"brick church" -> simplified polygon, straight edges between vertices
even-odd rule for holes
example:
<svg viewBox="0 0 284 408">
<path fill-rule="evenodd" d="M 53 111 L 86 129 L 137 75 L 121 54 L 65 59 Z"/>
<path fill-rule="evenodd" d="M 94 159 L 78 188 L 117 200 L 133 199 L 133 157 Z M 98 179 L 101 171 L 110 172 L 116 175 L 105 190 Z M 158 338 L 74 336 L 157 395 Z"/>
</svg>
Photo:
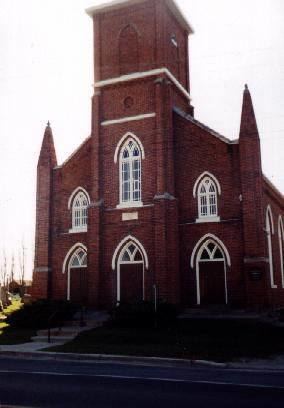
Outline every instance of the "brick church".
<svg viewBox="0 0 284 408">
<path fill-rule="evenodd" d="M 215 305 L 226 305 L 233 308 L 255 308 L 284 306 L 284 197 L 262 173 L 259 136 L 251 96 L 247 85 L 244 90 L 239 139 L 230 140 L 196 120 L 190 96 L 188 38 L 194 31 L 173 0 L 119 0 L 108 4 L 88 9 L 94 28 L 94 93 L 92 101 L 91 134 L 63 164 L 57 163 L 52 131 L 49 123 L 45 130 L 37 168 L 37 193 L 35 259 L 33 279 L 33 298 L 66 299 L 96 307 L 109 307 L 121 302 L 153 300 L 155 290 L 160 300 L 189 307 L 208 307 Z"/>
</svg>

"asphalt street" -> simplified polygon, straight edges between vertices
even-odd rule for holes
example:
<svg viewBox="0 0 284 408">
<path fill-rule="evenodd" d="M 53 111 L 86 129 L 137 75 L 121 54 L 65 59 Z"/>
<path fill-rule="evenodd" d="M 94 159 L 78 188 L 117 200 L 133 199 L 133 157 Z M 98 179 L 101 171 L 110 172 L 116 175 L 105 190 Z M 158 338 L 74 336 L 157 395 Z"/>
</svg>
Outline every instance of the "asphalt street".
<svg viewBox="0 0 284 408">
<path fill-rule="evenodd" d="M 121 364 L 110 362 L 83 362 L 6 358 L 0 358 L 0 407 L 9 405 L 16 407 L 135 407 L 164 407 L 246 407 L 250 408 L 259 407 L 271 408 L 284 406 L 284 371 L 261 371 L 199 367 L 189 367 L 174 365 L 153 366 L 133 363 Z"/>
</svg>

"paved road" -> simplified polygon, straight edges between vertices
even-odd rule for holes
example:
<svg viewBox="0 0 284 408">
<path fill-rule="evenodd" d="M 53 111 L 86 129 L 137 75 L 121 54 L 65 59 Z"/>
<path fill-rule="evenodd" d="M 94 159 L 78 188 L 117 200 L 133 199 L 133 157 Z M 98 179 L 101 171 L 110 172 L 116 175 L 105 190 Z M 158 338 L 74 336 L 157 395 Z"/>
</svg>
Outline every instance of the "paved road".
<svg viewBox="0 0 284 408">
<path fill-rule="evenodd" d="M 6 405 L 30 407 L 93 407 L 132 408 L 148 407 L 162 408 L 192 407 L 205 408 L 212 407 L 264 408 L 284 407 L 284 372 L 273 372 L 245 371 L 228 369 L 183 367 L 173 366 L 157 366 L 95 362 L 74 362 L 47 360 L 29 360 L 5 358 L 0 358 L 0 407 Z"/>
</svg>

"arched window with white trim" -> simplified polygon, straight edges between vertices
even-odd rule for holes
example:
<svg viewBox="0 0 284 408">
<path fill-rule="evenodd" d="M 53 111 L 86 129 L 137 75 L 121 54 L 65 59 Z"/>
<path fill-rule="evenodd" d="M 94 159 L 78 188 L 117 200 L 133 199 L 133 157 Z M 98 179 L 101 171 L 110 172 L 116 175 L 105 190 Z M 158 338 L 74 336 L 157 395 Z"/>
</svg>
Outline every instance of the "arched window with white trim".
<svg viewBox="0 0 284 408">
<path fill-rule="evenodd" d="M 80 249 L 77 249 L 71 258 L 70 263 L 70 267 L 73 268 L 78 268 L 87 267 L 87 253 L 82 248 L 78 248 Z"/>
<path fill-rule="evenodd" d="M 284 230 L 283 219 L 280 215 L 279 217 L 278 224 L 278 232 L 279 242 L 280 260 L 280 266 L 281 274 L 282 288 L 284 288 Z"/>
<path fill-rule="evenodd" d="M 272 239 L 272 235 L 274 235 L 274 227 L 272 211 L 270 205 L 268 205 L 266 212 L 266 232 L 267 236 L 268 256 L 269 262 L 270 280 L 271 288 L 275 289 L 278 286 L 275 284 L 274 273 L 273 258 Z"/>
<path fill-rule="evenodd" d="M 218 195 L 221 191 L 220 186 L 218 182 L 215 178 L 208 173 L 205 173 L 199 177 L 195 184 L 194 189 L 194 197 L 198 196 L 197 197 L 198 203 L 198 217 L 197 222 L 214 221 L 219 221 L 220 219 L 218 215 Z"/>
<path fill-rule="evenodd" d="M 142 204 L 141 199 L 141 156 L 142 156 L 140 147 L 134 138 L 128 138 L 121 148 L 120 153 L 120 159 L 119 163 L 120 169 L 120 206 L 139 206 Z"/>
<path fill-rule="evenodd" d="M 88 199 L 86 195 L 83 191 L 79 191 L 74 198 L 72 204 L 72 230 L 77 231 L 86 231 L 87 229 L 88 213 L 88 207 L 89 203 Z"/>
</svg>

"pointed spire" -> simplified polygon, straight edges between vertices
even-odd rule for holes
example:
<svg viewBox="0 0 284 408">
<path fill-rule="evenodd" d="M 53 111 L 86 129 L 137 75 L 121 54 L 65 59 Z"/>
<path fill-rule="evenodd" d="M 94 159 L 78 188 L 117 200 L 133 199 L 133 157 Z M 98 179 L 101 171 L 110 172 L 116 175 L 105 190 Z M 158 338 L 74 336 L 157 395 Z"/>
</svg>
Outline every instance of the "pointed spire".
<svg viewBox="0 0 284 408">
<path fill-rule="evenodd" d="M 243 98 L 242 113 L 241 117 L 240 134 L 240 138 L 247 137 L 254 137 L 259 138 L 258 130 L 252 100 L 250 92 L 246 83 L 245 86 L 245 90 L 244 88 Z"/>
<path fill-rule="evenodd" d="M 57 161 L 53 137 L 52 130 L 50 126 L 50 122 L 48 120 L 45 130 L 44 134 L 40 153 L 39 157 L 39 161 L 46 163 L 46 162 L 50 164 L 51 168 L 55 167 L 57 165 Z"/>
</svg>

